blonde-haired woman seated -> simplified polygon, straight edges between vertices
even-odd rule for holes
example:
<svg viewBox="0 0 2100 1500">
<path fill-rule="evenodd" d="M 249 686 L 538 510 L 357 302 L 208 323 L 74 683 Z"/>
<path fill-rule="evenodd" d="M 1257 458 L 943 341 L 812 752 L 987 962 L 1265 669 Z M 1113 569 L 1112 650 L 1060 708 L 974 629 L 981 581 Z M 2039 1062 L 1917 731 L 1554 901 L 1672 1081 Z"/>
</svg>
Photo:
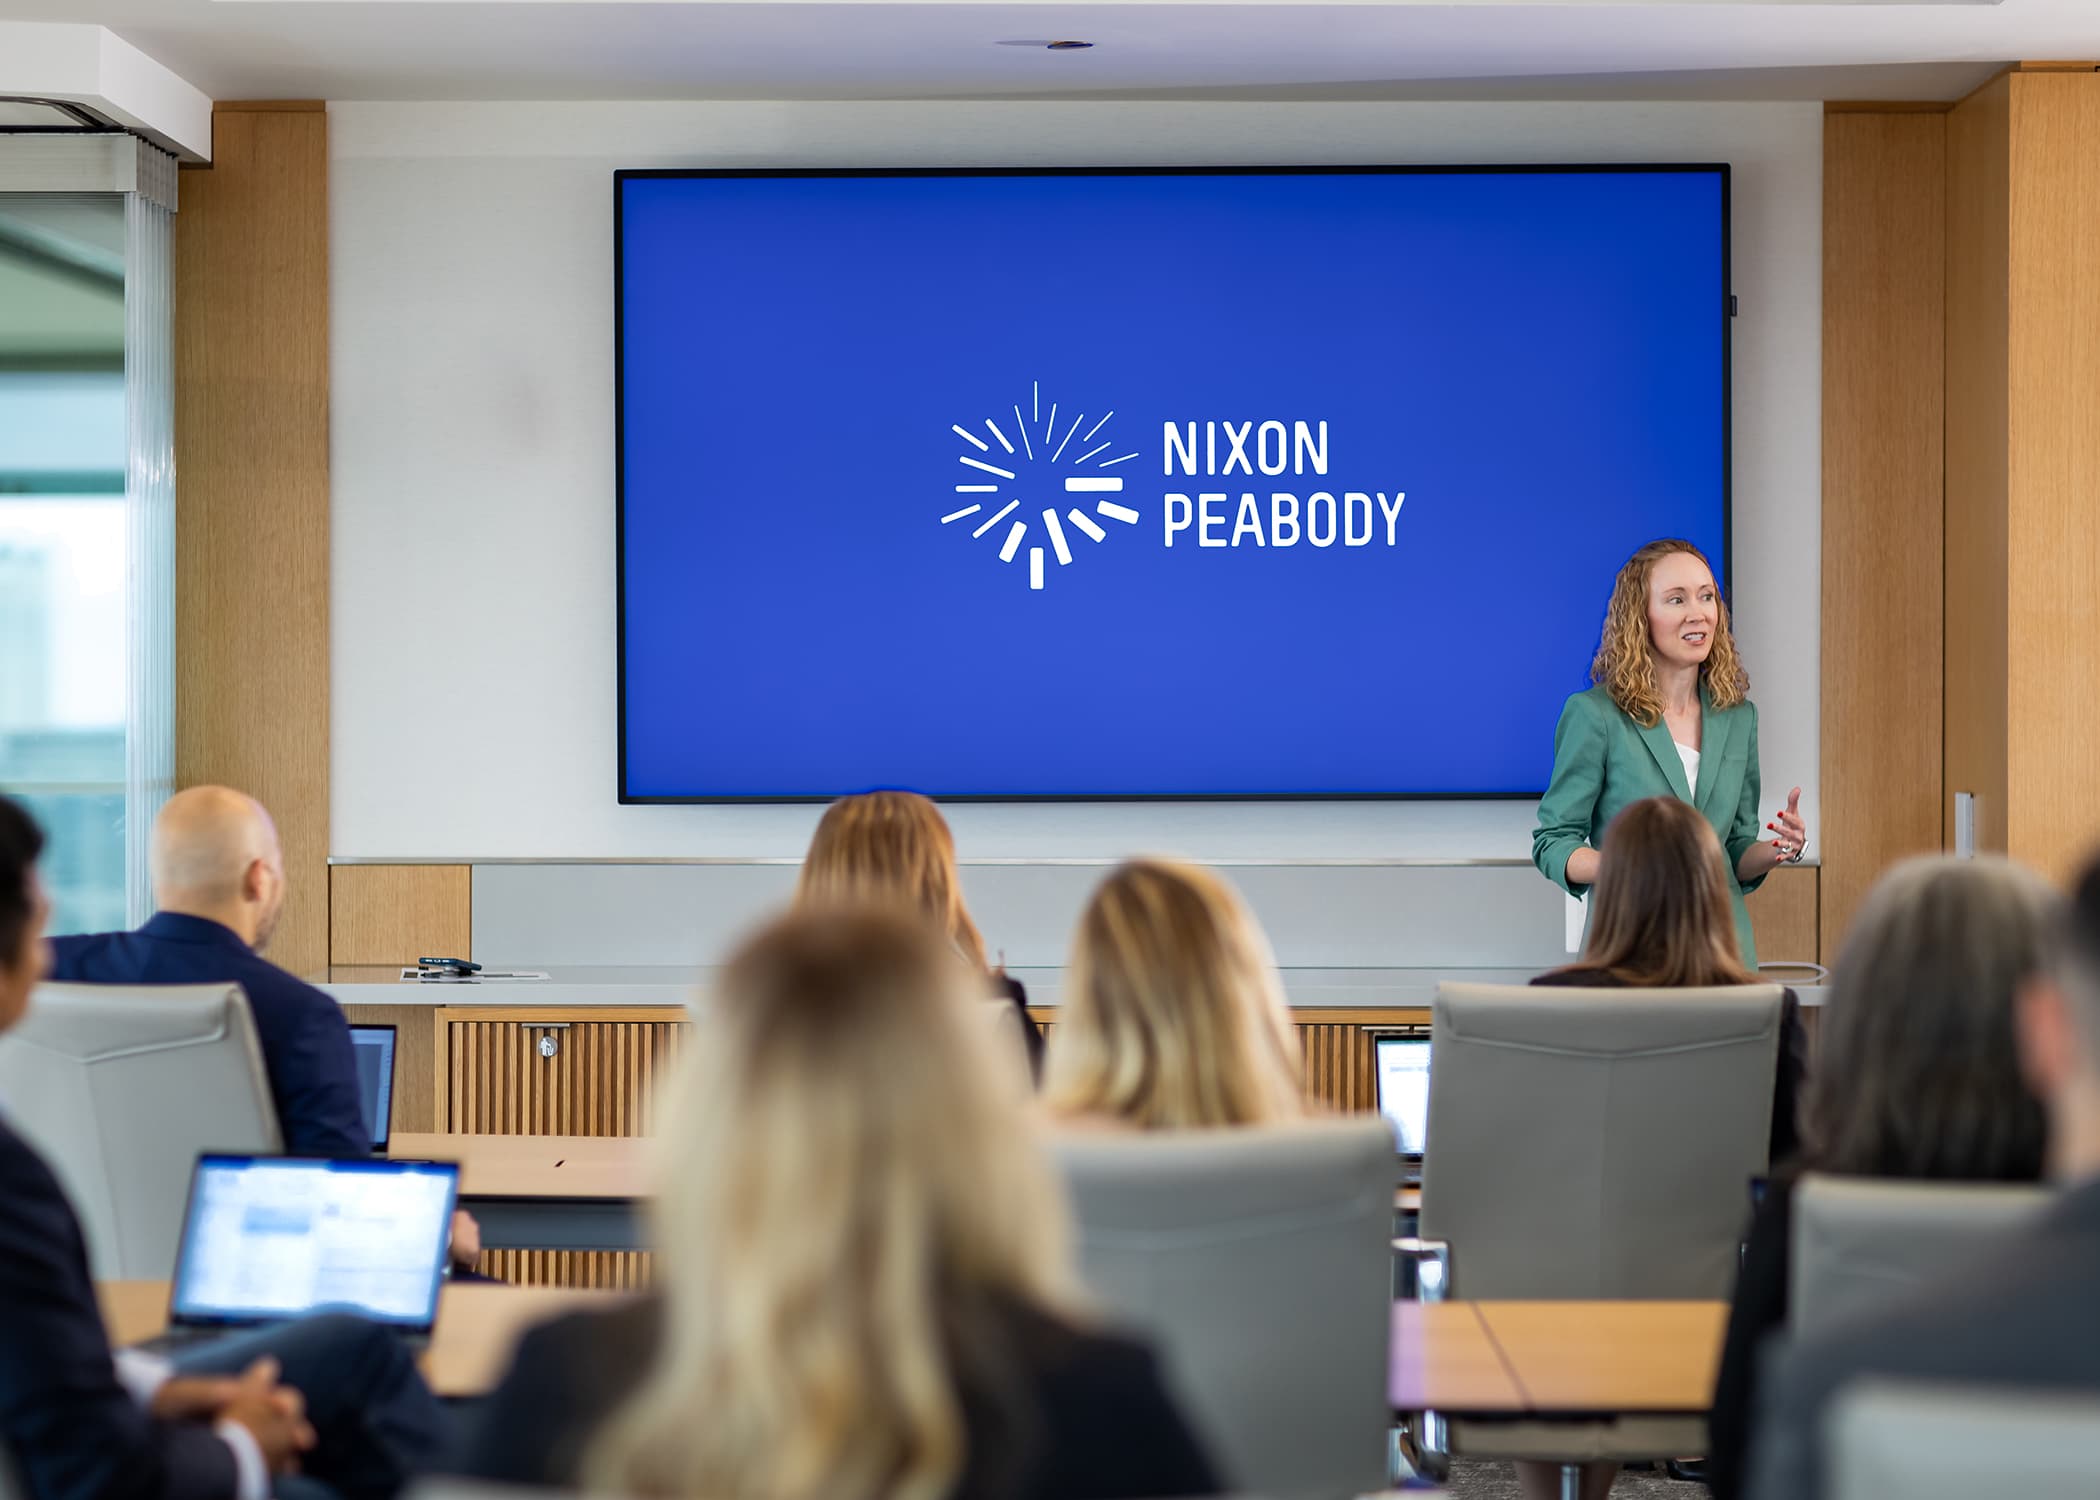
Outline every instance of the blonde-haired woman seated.
<svg viewBox="0 0 2100 1500">
<path fill-rule="evenodd" d="M 795 898 L 799 907 L 843 902 L 896 904 L 925 916 L 944 934 L 967 965 L 983 976 L 990 994 L 1010 1002 L 1016 1010 L 1031 1075 L 1040 1076 L 1044 1047 L 1042 1033 L 1028 1014 L 1026 992 L 1020 982 L 988 963 L 984 942 L 964 903 L 952 832 L 934 802 L 922 795 L 901 791 L 879 791 L 843 797 L 829 806 L 821 819 L 803 863 Z"/>
<path fill-rule="evenodd" d="M 1112 1500 L 1216 1493 L 1220 1485 L 1144 1348 L 1089 1329 L 1077 1305 L 1063 1201 L 1019 1102 L 997 1087 L 985 1055 L 992 1039 L 968 1017 L 968 979 L 941 940 L 893 912 L 826 909 L 788 915 L 747 942 L 723 970 L 660 1144 L 665 1176 L 652 1212 L 655 1294 L 612 1311 L 577 1314 L 530 1332 L 484 1414 L 464 1471 L 493 1481 L 586 1488 L 598 1494 L 719 1500 Z"/>
<path fill-rule="evenodd" d="M 1198 866 L 1160 859 L 1140 859 L 1120 865 L 1096 889 L 1080 920 L 1067 964 L 1063 999 L 1050 1050 L 1045 1101 L 1058 1119 L 1148 1130 L 1257 1125 L 1295 1120 L 1306 1114 L 1299 1049 L 1267 939 L 1236 893 L 1220 877 Z"/>
</svg>

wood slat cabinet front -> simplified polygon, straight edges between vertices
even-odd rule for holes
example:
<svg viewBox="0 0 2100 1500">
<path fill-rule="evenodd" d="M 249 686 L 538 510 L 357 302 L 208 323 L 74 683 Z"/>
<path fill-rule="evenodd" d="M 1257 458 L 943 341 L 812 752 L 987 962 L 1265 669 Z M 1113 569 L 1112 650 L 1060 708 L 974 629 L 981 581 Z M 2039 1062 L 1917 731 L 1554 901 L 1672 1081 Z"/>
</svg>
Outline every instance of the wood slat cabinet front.
<svg viewBox="0 0 2100 1500">
<path fill-rule="evenodd" d="M 1306 1097 L 1336 1112 L 1365 1112 L 1377 1108 L 1374 1037 L 1382 1029 L 1428 1025 L 1432 1016 L 1428 1007 L 1292 1009 L 1300 1046 Z M 1047 1035 L 1054 1037 L 1058 1011 L 1054 1006 L 1031 1010 Z"/>
<path fill-rule="evenodd" d="M 443 1131 L 480 1134 L 631 1136 L 651 1133 L 660 1092 L 673 1075 L 690 1020 L 680 1007 L 497 1010 L 483 1007 L 457 1007 L 438 1010 L 438 1114 Z"/>
<path fill-rule="evenodd" d="M 574 1135 L 647 1135 L 691 1020 L 681 1008 L 440 1008 L 436 1015 L 436 1113 L 442 1130 L 459 1133 Z M 1428 1008 L 1294 1010 L 1308 1095 L 1330 1109 L 1351 1112 L 1376 1108 L 1373 1038 L 1378 1028 L 1429 1023 Z M 1035 1014 L 1054 1033 L 1057 1009 L 1044 1008 Z"/>
<path fill-rule="evenodd" d="M 557 1251 L 521 1250 L 485 1250 L 479 1270 L 492 1278 L 518 1286 L 550 1286 L 632 1291 L 648 1287 L 651 1275 L 651 1253 L 644 1251 Z"/>
</svg>

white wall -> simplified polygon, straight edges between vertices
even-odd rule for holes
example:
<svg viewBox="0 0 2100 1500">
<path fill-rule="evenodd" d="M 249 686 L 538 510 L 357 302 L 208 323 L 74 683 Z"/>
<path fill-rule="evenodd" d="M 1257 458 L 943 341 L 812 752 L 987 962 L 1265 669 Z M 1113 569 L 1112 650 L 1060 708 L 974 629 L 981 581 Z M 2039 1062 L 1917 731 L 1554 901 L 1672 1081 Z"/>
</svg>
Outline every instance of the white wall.
<svg viewBox="0 0 2100 1500">
<path fill-rule="evenodd" d="M 1756 684 L 1768 804 L 1798 781 L 1813 828 L 1818 747 L 1821 109 L 1815 104 L 744 103 L 700 104 L 339 104 L 331 106 L 332 444 L 332 849 L 345 858 L 772 856 L 799 854 L 816 810 L 790 807 L 622 807 L 616 804 L 612 182 L 614 168 L 689 165 L 1197 164 L 1716 160 L 1734 163 L 1735 384 L 1734 579 L 1739 634 Z M 951 811 L 965 857 L 1101 856 L 1154 847 L 1216 858 L 1527 857 L 1531 804 L 961 805 Z M 1029 733 L 1026 702 L 1001 707 Z"/>
</svg>

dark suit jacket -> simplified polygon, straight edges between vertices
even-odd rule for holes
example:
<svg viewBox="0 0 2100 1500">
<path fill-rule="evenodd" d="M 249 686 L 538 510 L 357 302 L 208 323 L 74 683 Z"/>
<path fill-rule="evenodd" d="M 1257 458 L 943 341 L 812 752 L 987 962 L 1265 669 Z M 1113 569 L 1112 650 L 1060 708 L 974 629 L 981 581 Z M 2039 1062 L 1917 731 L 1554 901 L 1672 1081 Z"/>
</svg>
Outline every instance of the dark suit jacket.
<svg viewBox="0 0 2100 1500">
<path fill-rule="evenodd" d="M 52 979 L 66 982 L 159 985 L 239 982 L 248 997 L 288 1154 L 325 1157 L 369 1156 L 372 1141 L 363 1119 L 356 1066 L 346 1018 L 332 998 L 258 956 L 230 929 L 206 919 L 161 912 L 135 932 L 54 938 Z"/>
<path fill-rule="evenodd" d="M 94 1294 L 82 1231 L 56 1179 L 42 1159 L 0 1118 L 0 1441 L 10 1450 L 33 1500 L 224 1500 L 235 1493 L 238 1472 L 232 1451 L 202 1424 L 158 1422 L 141 1411 L 119 1383 Z"/>
<path fill-rule="evenodd" d="M 1221 1493 L 1224 1487 L 1165 1390 L 1156 1362 L 1146 1348 L 1120 1339 L 1078 1331 L 1033 1310 L 1016 1307 L 1005 1321 L 1001 1377 L 959 1380 L 969 1452 L 950 1500 L 1128 1500 Z M 661 1305 L 651 1297 L 609 1312 L 574 1314 L 528 1332 L 505 1379 L 485 1404 L 459 1467 L 471 1477 L 511 1484 L 576 1487 L 583 1450 L 605 1418 L 634 1390 L 659 1349 Z"/>
<path fill-rule="evenodd" d="M 1045 1041 L 1042 1030 L 1029 1013 L 1027 994 L 1023 984 L 1000 969 L 992 974 L 991 980 L 994 997 L 1009 999 L 1017 1009 L 1027 1050 L 1031 1079 L 1039 1086 L 1043 1072 Z"/>
<path fill-rule="evenodd" d="M 1993 1385 L 2100 1391 L 2100 1178 L 2069 1190 L 2036 1224 L 1974 1264 L 1923 1287 L 1885 1311 L 1833 1323 L 1769 1358 L 1759 1385 L 1759 1422 L 1752 1455 L 1750 1493 L 1760 1500 L 1816 1500 L 1823 1492 L 1823 1424 L 1831 1399 L 1850 1379 L 1870 1374 Z"/>
<path fill-rule="evenodd" d="M 1787 1323 L 1790 1289 L 1791 1211 L 1798 1175 L 1790 1172 L 1772 1178 L 1752 1218 L 1743 1250 L 1718 1369 L 1708 1427 L 1707 1485 L 1715 1500 L 1737 1500 L 1744 1490 L 1757 1361 L 1767 1341 Z"/>
<path fill-rule="evenodd" d="M 1775 1165 L 1785 1162 L 1797 1152 L 1799 1102 L 1806 1071 L 1807 1044 L 1797 995 L 1790 988 L 1783 991 L 1782 1028 L 1775 1077 L 1768 1160 Z M 1532 985 L 1610 989 L 1625 987 L 1609 975 L 1562 968 L 1531 979 Z"/>
</svg>

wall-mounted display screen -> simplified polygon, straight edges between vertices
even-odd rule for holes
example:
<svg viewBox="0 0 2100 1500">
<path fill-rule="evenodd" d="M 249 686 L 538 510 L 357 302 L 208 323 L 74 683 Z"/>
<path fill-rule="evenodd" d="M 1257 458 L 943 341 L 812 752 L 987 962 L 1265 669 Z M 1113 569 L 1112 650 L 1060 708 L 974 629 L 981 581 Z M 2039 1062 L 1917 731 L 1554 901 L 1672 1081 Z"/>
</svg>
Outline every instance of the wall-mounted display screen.
<svg viewBox="0 0 2100 1500">
<path fill-rule="evenodd" d="M 1522 796 L 1543 789 L 1561 700 L 1583 687 L 1615 569 L 1644 541 L 1682 535 L 1706 550 L 1725 580 L 1729 498 L 1727 168 L 1614 168 L 619 173 L 617 199 L 621 797 L 627 801 L 826 798 L 883 785 L 954 798 Z"/>
</svg>

